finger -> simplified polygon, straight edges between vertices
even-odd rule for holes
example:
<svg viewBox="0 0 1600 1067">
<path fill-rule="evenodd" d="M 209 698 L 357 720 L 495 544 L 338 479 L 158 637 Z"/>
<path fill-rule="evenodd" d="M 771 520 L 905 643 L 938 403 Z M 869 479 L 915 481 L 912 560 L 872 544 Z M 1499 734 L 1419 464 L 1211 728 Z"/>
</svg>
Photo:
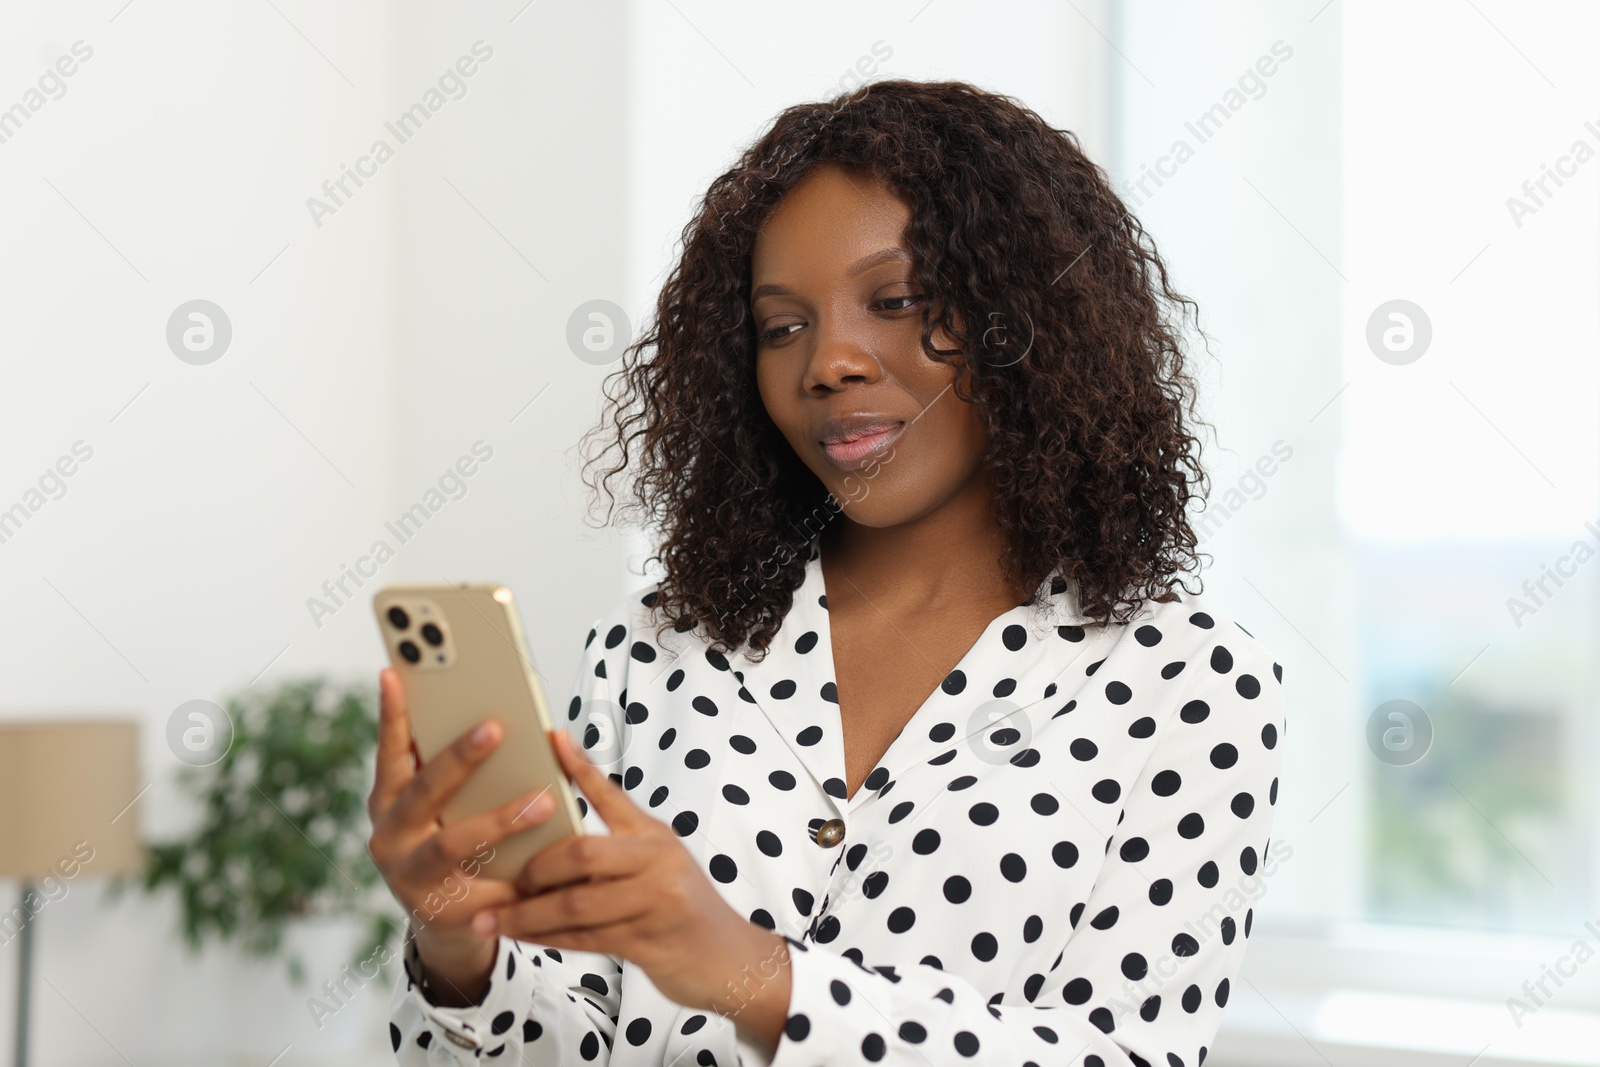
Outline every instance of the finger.
<svg viewBox="0 0 1600 1067">
<path fill-rule="evenodd" d="M 436 839 L 438 851 L 453 864 L 464 861 L 485 845 L 493 845 L 516 833 L 545 822 L 557 810 L 553 792 L 547 786 L 539 790 L 533 790 L 499 806 L 455 822 L 438 832 Z"/>
<path fill-rule="evenodd" d="M 401 793 L 395 804 L 394 812 L 404 825 L 417 826 L 430 825 L 438 816 L 442 806 L 460 787 L 497 746 L 504 732 L 497 720 L 487 719 L 455 738 L 450 746 L 425 763 Z"/>
<path fill-rule="evenodd" d="M 636 874 L 646 866 L 651 854 L 650 842 L 642 838 L 590 834 L 571 836 L 550 844 L 528 859 L 514 880 L 520 892 L 530 895 L 591 878 L 621 878 Z"/>
<path fill-rule="evenodd" d="M 559 729 L 550 731 L 553 745 L 563 768 L 588 799 L 597 814 L 613 832 L 641 829 L 650 817 L 644 814 L 623 790 L 576 748 L 567 732 Z"/>
<path fill-rule="evenodd" d="M 380 706 L 374 787 L 369 802 L 369 815 L 375 817 L 389 807 L 415 774 L 415 765 L 411 755 L 414 749 L 404 691 L 396 671 L 386 667 L 380 673 Z"/>
<path fill-rule="evenodd" d="M 604 927 L 638 918 L 650 910 L 659 895 L 648 878 L 625 879 L 580 883 L 556 889 L 503 907 L 484 909 L 473 918 L 472 929 L 481 936 L 492 936 L 496 933 L 527 940 L 539 940 L 542 935 L 568 930 Z"/>
</svg>

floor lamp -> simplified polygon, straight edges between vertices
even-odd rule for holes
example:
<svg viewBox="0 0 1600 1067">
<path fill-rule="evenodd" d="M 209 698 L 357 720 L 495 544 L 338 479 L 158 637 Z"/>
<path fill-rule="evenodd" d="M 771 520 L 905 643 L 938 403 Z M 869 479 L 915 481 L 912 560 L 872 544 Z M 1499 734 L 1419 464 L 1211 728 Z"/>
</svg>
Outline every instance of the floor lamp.
<svg viewBox="0 0 1600 1067">
<path fill-rule="evenodd" d="M 18 879 L 21 889 L 16 910 L 0 913 L 0 941 L 18 940 L 15 1066 L 27 1067 L 34 926 L 51 903 L 82 889 L 83 881 L 142 870 L 144 862 L 135 803 L 141 787 L 138 777 L 138 727 L 134 721 L 0 722 L 0 878 Z"/>
</svg>

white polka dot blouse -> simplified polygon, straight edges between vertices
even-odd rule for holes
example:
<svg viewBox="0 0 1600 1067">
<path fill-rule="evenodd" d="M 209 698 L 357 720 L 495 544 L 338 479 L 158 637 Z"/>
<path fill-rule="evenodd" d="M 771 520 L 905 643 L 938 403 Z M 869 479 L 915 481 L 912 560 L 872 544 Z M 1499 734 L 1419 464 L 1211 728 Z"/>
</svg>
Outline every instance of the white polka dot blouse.
<svg viewBox="0 0 1600 1067">
<path fill-rule="evenodd" d="M 772 1055 L 742 1040 L 730 1019 L 670 1002 L 634 964 L 608 955 L 551 949 L 502 937 L 492 980 L 479 1006 L 443 1009 L 430 1002 L 410 943 L 391 1003 L 390 1036 L 399 1064 L 650 1065 L 777 1067 L 848 1064 L 1122 1067 L 1195 1067 L 1204 1061 L 1241 962 L 1263 880 L 1277 859 L 1269 835 L 1277 795 L 1283 728 L 1282 669 L 1258 640 L 1194 596 L 1145 605 L 1130 621 L 1097 628 L 1078 612 L 1067 582 L 1047 580 L 1045 610 L 1023 604 L 997 617 L 909 720 L 853 797 L 848 795 L 819 545 L 813 540 L 803 582 L 764 659 L 712 652 L 698 631 L 656 633 L 653 589 L 641 589 L 593 624 L 564 725 L 641 806 L 672 826 L 734 909 L 787 939 L 792 990 L 785 1029 Z M 586 831 L 605 834 L 605 824 L 584 804 Z"/>
</svg>

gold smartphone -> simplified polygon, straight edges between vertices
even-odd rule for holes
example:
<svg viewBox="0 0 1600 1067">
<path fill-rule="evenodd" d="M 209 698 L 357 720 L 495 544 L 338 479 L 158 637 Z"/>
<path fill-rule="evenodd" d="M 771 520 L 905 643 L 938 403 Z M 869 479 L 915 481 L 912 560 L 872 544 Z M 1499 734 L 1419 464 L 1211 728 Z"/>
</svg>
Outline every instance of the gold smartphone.
<svg viewBox="0 0 1600 1067">
<path fill-rule="evenodd" d="M 501 743 L 442 807 L 441 820 L 445 825 L 490 809 L 533 791 L 547 788 L 556 800 L 556 810 L 547 820 L 493 844 L 493 856 L 481 866 L 489 877 L 511 881 L 530 857 L 554 841 L 582 832 L 581 815 L 571 785 L 559 764 L 548 735 L 553 723 L 537 672 L 529 656 L 511 590 L 496 582 L 399 584 L 385 586 L 373 595 L 373 607 L 389 656 L 405 691 L 413 738 L 423 762 L 431 760 L 467 730 L 489 716 L 497 719 L 504 728 Z"/>
</svg>

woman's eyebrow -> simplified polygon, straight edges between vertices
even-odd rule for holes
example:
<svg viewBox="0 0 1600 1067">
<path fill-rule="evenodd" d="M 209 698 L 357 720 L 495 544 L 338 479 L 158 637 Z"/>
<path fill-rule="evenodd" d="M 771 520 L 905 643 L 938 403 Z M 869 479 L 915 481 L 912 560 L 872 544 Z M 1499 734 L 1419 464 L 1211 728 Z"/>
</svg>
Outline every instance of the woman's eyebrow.
<svg viewBox="0 0 1600 1067">
<path fill-rule="evenodd" d="M 846 267 L 844 272 L 847 277 L 854 277 L 882 263 L 892 260 L 910 261 L 910 254 L 904 247 L 896 245 L 883 248 L 862 257 Z M 753 290 L 750 298 L 752 303 L 757 299 L 765 295 L 781 295 L 789 292 L 784 286 L 774 283 L 764 283 Z"/>
</svg>

